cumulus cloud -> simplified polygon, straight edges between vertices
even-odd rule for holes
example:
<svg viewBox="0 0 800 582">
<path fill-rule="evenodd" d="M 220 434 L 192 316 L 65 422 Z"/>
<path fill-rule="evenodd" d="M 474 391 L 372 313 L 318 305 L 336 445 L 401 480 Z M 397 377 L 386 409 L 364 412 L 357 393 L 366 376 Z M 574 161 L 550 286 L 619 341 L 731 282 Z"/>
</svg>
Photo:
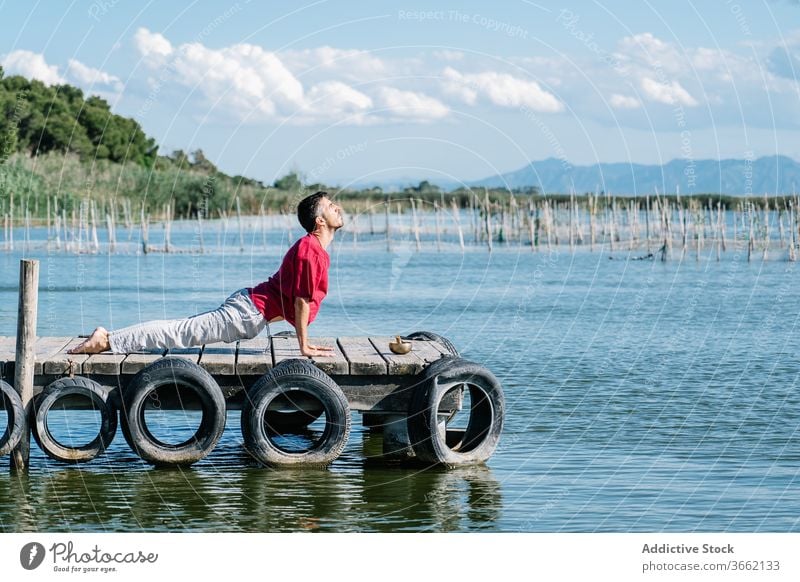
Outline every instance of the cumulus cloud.
<svg viewBox="0 0 800 582">
<path fill-rule="evenodd" d="M 663 83 L 648 77 L 641 78 L 641 88 L 645 95 L 654 101 L 669 105 L 685 105 L 691 107 L 698 105 L 697 101 L 682 87 L 678 81 L 673 81 L 670 83 Z"/>
<path fill-rule="evenodd" d="M 326 81 L 313 86 L 308 92 L 305 113 L 311 117 L 332 117 L 344 118 L 344 121 L 352 123 L 362 123 L 367 121 L 366 114 L 373 106 L 373 100 L 368 96 L 344 83 L 336 81 Z"/>
<path fill-rule="evenodd" d="M 443 72 L 445 92 L 459 97 L 467 104 L 474 104 L 479 96 L 498 106 L 507 107 L 516 107 L 525 106 L 536 112 L 551 113 L 563 111 L 564 107 L 560 100 L 551 93 L 545 90 L 536 82 L 518 78 L 508 74 L 491 71 L 469 74 L 464 74 L 448 66 Z"/>
<path fill-rule="evenodd" d="M 609 100 L 611 106 L 616 109 L 636 109 L 642 106 L 638 98 L 617 94 L 612 94 Z"/>
<path fill-rule="evenodd" d="M 115 76 L 94 68 L 88 66 L 75 59 L 68 60 L 67 72 L 68 76 L 82 86 L 105 86 L 113 88 L 116 91 L 121 91 L 123 86 L 119 78 Z"/>
<path fill-rule="evenodd" d="M 449 110 L 443 103 L 422 93 L 382 86 L 380 80 L 385 71 L 385 62 L 366 51 L 342 49 L 326 46 L 313 49 L 277 53 L 252 44 L 242 43 L 220 48 L 210 48 L 198 42 L 174 45 L 162 36 L 140 28 L 133 40 L 146 66 L 168 72 L 159 77 L 201 94 L 213 106 L 239 119 L 257 122 L 282 120 L 294 123 L 339 122 L 354 124 L 376 123 L 398 119 L 422 122 L 446 116 Z M 369 88 L 363 90 L 354 86 L 353 79 L 377 78 L 373 83 L 360 83 Z M 375 113 L 376 103 L 386 110 Z"/>
<path fill-rule="evenodd" d="M 161 57 L 169 56 L 173 50 L 171 43 L 162 35 L 158 33 L 154 33 L 144 28 L 139 28 L 134 35 L 134 42 L 137 49 L 144 58 Z"/>
<path fill-rule="evenodd" d="M 392 87 L 382 87 L 378 92 L 379 104 L 383 107 L 389 109 L 393 115 L 401 118 L 423 120 L 434 120 L 446 117 L 449 113 L 448 107 L 433 97 L 417 92 L 402 90 Z"/>
<path fill-rule="evenodd" d="M 16 50 L 1 58 L 0 62 L 7 74 L 14 74 L 23 76 L 30 79 L 35 79 L 40 81 L 47 85 L 56 85 L 66 83 L 65 79 L 59 74 L 58 67 L 54 65 L 49 65 L 42 54 L 32 52 L 25 50 Z"/>
<path fill-rule="evenodd" d="M 305 76 L 312 72 L 323 74 L 336 74 L 345 79 L 362 81 L 374 79 L 385 74 L 387 66 L 384 61 L 367 51 L 351 49 L 342 49 L 326 46 L 316 48 L 301 50 L 286 51 L 281 53 L 281 58 L 288 68 L 298 74 Z"/>
</svg>

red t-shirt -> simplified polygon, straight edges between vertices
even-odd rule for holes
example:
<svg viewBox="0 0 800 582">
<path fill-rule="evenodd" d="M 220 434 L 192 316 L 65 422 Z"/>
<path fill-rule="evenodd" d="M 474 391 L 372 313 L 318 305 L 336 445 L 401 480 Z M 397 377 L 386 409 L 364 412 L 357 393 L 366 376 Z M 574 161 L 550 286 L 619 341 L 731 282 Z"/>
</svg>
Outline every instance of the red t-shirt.
<svg viewBox="0 0 800 582">
<path fill-rule="evenodd" d="M 272 277 L 253 288 L 248 288 L 251 300 L 268 321 L 280 315 L 292 325 L 296 325 L 294 301 L 299 297 L 309 300 L 309 324 L 313 321 L 319 310 L 320 304 L 326 295 L 328 287 L 328 271 L 331 259 L 317 237 L 309 233 L 298 240 L 286 254 L 279 270 Z"/>
</svg>

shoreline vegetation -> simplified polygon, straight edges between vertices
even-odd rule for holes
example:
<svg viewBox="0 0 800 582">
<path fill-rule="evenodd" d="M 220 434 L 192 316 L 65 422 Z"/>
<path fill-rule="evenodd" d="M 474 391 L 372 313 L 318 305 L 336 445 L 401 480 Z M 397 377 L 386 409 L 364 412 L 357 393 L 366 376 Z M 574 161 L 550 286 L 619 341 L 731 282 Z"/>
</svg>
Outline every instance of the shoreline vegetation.
<svg viewBox="0 0 800 582">
<path fill-rule="evenodd" d="M 229 176 L 218 169 L 200 150 L 160 155 L 155 140 L 146 136 L 137 121 L 113 114 L 108 103 L 95 95 L 85 98 L 81 90 L 67 85 L 49 86 L 17 76 L 5 77 L 0 67 L 0 215 L 3 223 L 3 250 L 14 250 L 14 228 L 24 227 L 27 241 L 31 227 L 47 226 L 48 243 L 85 253 L 87 247 L 99 251 L 98 229 L 104 232 L 110 250 L 116 249 L 118 225 L 130 235 L 138 229 L 142 252 L 149 252 L 148 234 L 151 224 L 163 223 L 165 231 L 164 251 L 170 252 L 169 228 L 175 220 L 191 220 L 200 225 L 218 219 L 227 226 L 229 218 L 236 217 L 241 233 L 245 217 L 257 217 L 261 228 L 291 228 L 291 215 L 298 200 L 316 190 L 327 190 L 356 221 L 349 229 L 353 236 L 382 234 L 390 250 L 393 237 L 408 236 L 420 249 L 421 239 L 435 240 L 438 248 L 449 234 L 460 245 L 506 243 L 525 244 L 534 249 L 559 245 L 620 248 L 660 250 L 663 259 L 676 244 L 684 251 L 693 245 L 699 253 L 704 241 L 718 245 L 721 252 L 731 240 L 745 239 L 749 257 L 757 247 L 766 249 L 779 243 L 794 261 L 800 236 L 799 196 L 666 195 L 656 192 L 626 197 L 603 192 L 545 194 L 536 189 L 461 188 L 447 192 L 426 181 L 393 193 L 376 188 L 357 190 L 331 188 L 323 184 L 306 184 L 298 172 L 290 172 L 270 185 L 242 176 Z"/>
</svg>

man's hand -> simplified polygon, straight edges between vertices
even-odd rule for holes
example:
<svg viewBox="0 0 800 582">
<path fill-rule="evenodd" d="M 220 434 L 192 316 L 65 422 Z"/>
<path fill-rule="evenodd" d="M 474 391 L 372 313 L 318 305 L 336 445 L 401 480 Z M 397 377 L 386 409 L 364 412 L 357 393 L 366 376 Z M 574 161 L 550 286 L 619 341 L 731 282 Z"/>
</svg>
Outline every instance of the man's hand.
<svg viewBox="0 0 800 582">
<path fill-rule="evenodd" d="M 312 344 L 308 344 L 300 347 L 301 354 L 304 356 L 313 357 L 331 357 L 335 356 L 333 347 L 310 345 Z"/>
</svg>

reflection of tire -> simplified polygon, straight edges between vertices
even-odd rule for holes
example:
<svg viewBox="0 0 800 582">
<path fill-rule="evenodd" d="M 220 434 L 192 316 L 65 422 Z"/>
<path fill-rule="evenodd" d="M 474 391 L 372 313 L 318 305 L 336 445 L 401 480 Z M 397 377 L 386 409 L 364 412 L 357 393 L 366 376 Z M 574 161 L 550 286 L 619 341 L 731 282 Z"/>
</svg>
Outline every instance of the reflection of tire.
<svg viewBox="0 0 800 582">
<path fill-rule="evenodd" d="M 268 427 L 273 431 L 282 433 L 287 432 L 298 431 L 306 428 L 320 417 L 324 413 L 324 409 L 320 406 L 319 408 L 311 410 L 300 410 L 292 412 L 287 412 L 267 411 L 265 416 Z"/>
<path fill-rule="evenodd" d="M 257 459 L 266 465 L 327 465 L 338 457 L 346 445 L 350 429 L 350 409 L 344 393 L 333 380 L 308 360 L 293 359 L 282 362 L 266 374 L 251 387 L 242 407 L 241 425 L 245 448 Z M 325 427 L 320 438 L 307 450 L 293 452 L 280 447 L 273 440 L 275 429 L 268 426 L 270 407 L 278 398 L 286 400 L 303 398 L 315 400 L 325 413 Z"/>
<path fill-rule="evenodd" d="M 4 400 L 7 419 L 7 426 L 0 437 L 0 457 L 9 453 L 17 446 L 22 435 L 23 428 L 24 410 L 19 394 L 5 381 L 0 380 L 0 398 Z"/>
<path fill-rule="evenodd" d="M 35 417 L 33 435 L 40 449 L 53 459 L 64 462 L 75 463 L 90 461 L 105 451 L 113 440 L 117 430 L 117 412 L 108 391 L 95 381 L 81 376 L 71 378 L 62 378 L 53 382 L 46 387 L 34 402 Z M 92 409 L 100 413 L 101 420 L 99 434 L 90 442 L 82 446 L 72 447 L 62 444 L 52 434 L 47 423 L 47 415 L 59 401 L 69 397 L 78 397 L 90 400 Z"/>
<path fill-rule="evenodd" d="M 193 362 L 180 358 L 163 358 L 139 371 L 130 382 L 123 394 L 121 416 L 124 437 L 132 449 L 144 460 L 156 465 L 190 465 L 202 459 L 212 451 L 224 431 L 226 415 L 226 403 L 220 387 L 208 372 Z M 145 414 L 147 401 L 155 391 L 163 387 L 188 388 L 196 395 L 202 410 L 202 420 L 195 434 L 185 442 L 173 445 L 162 442 L 153 435 L 146 425 Z"/>
<path fill-rule="evenodd" d="M 502 430 L 504 417 L 504 398 L 501 386 L 495 376 L 484 367 L 460 358 L 446 356 L 429 366 L 420 374 L 418 384 L 411 399 L 408 418 L 408 430 L 413 450 L 420 461 L 453 466 L 485 462 L 495 450 Z M 439 406 L 446 393 L 463 385 L 468 390 L 471 403 L 469 421 L 464 431 L 441 431 Z"/>
<path fill-rule="evenodd" d="M 423 331 L 418 331 L 408 335 L 402 339 L 415 340 L 413 339 L 436 341 L 452 355 L 458 357 L 460 354 L 451 341 L 445 337 L 433 332 Z"/>
</svg>

